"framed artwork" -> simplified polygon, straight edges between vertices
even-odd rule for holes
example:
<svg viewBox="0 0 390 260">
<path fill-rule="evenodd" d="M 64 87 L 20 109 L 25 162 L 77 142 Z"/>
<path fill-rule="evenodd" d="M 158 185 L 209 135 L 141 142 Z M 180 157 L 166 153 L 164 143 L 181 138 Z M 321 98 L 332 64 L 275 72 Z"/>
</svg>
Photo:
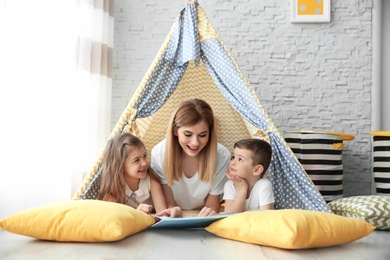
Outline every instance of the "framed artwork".
<svg viewBox="0 0 390 260">
<path fill-rule="evenodd" d="M 290 4 L 291 10 L 291 23 L 319 23 L 330 22 L 331 14 L 331 3 L 330 5 L 331 0 L 291 0 Z"/>
</svg>

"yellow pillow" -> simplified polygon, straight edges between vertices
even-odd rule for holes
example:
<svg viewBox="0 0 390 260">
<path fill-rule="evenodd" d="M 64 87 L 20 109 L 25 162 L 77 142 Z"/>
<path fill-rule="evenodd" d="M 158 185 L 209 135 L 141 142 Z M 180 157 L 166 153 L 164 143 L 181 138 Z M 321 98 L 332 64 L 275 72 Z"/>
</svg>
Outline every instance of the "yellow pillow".
<svg viewBox="0 0 390 260">
<path fill-rule="evenodd" d="M 125 205 L 116 203 L 96 200 L 76 200 L 50 204 L 20 212 L 0 220 L 0 227 L 10 232 L 45 240 L 66 241 L 92 242 L 117 241 L 147 228 L 155 223 L 155 219 L 144 213 Z"/>
<path fill-rule="evenodd" d="M 298 249 L 324 247 L 338 245 L 351 242 L 361 238 L 371 233 L 376 228 L 371 225 L 363 221 L 344 217 L 329 213 L 314 211 L 294 209 L 284 209 L 280 210 L 252 211 L 236 214 L 217 221 L 208 226 L 206 230 L 218 236 L 243 242 L 287 249 Z"/>
</svg>

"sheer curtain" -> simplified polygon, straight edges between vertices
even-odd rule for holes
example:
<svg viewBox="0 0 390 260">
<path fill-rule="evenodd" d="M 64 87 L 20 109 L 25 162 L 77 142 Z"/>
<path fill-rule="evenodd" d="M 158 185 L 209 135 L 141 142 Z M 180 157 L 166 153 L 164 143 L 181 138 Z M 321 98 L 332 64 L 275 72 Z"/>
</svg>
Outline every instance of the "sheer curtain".
<svg viewBox="0 0 390 260">
<path fill-rule="evenodd" d="M 90 115 L 96 118 L 96 129 L 91 129 L 91 133 L 96 132 L 97 141 L 98 146 L 103 146 L 111 131 L 110 123 L 111 107 L 112 78 L 111 74 L 112 70 L 113 36 L 114 26 L 114 19 L 113 14 L 114 10 L 114 0 L 77 0 L 78 6 L 78 33 L 76 57 L 78 73 L 79 79 L 81 83 L 81 90 L 89 100 L 94 99 L 96 110 L 92 106 L 91 109 L 96 112 Z"/>
<path fill-rule="evenodd" d="M 80 129 L 83 134 L 87 134 L 93 138 L 88 139 L 89 144 L 85 144 L 97 152 L 89 155 L 90 165 L 96 160 L 99 150 L 103 149 L 111 130 L 110 120 L 111 114 L 112 73 L 112 64 L 114 20 L 114 0 L 77 0 L 77 29 L 78 31 L 76 49 L 77 81 L 80 89 L 79 93 L 85 101 L 88 107 L 85 116 L 92 122 L 88 128 Z M 77 183 L 73 183 L 74 188 L 79 185 L 78 180 L 82 179 L 82 176 L 73 176 Z"/>
<path fill-rule="evenodd" d="M 100 87 L 91 87 L 88 71 L 75 69 L 75 44 L 81 24 L 75 17 L 77 8 L 77 0 L 56 1 L 50 0 L 0 0 L 0 127 L 0 218 L 30 208 L 53 202 L 65 200 L 72 197 L 72 176 L 87 171 L 98 154 L 95 135 L 90 135 L 90 129 L 96 129 L 99 112 L 94 110 L 99 102 L 90 102 L 91 96 L 98 97 L 102 96 Z M 81 80 L 74 75 L 77 70 L 88 76 L 88 84 L 80 84 Z M 99 94 L 92 94 L 95 89 Z M 77 187 L 82 182 L 80 177 Z"/>
</svg>

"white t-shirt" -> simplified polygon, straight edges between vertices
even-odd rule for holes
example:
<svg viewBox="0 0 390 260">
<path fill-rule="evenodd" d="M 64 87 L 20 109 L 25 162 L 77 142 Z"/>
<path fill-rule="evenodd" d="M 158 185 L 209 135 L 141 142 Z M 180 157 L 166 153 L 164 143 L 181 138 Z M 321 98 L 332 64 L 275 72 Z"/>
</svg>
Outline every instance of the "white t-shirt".
<svg viewBox="0 0 390 260">
<path fill-rule="evenodd" d="M 257 181 L 252 189 L 249 197 L 246 201 L 246 205 L 245 210 L 252 210 L 259 209 L 260 206 L 269 204 L 274 203 L 274 197 L 273 192 L 272 185 L 270 180 L 266 178 L 262 178 Z M 223 200 L 234 200 L 237 194 L 237 190 L 235 186 L 233 181 L 229 180 L 225 183 L 224 189 L 224 193 Z"/>
<path fill-rule="evenodd" d="M 187 178 L 183 173 L 181 179 L 173 183 L 172 187 L 171 187 L 176 204 L 184 210 L 190 210 L 201 209 L 205 204 L 205 199 L 208 194 L 213 195 L 218 195 L 222 194 L 224 185 L 227 180 L 225 174 L 228 170 L 231 155 L 228 149 L 222 145 L 218 143 L 217 152 L 217 156 L 213 186 L 211 187 L 209 182 L 200 181 L 198 172 L 191 178 Z M 166 178 L 162 170 L 165 151 L 165 139 L 152 149 L 151 156 L 151 166 L 157 173 L 160 177 L 162 184 L 167 184 Z"/>
<path fill-rule="evenodd" d="M 153 203 L 150 194 L 150 177 L 148 174 L 145 179 L 141 179 L 139 185 L 139 189 L 135 191 L 132 191 L 126 184 L 126 189 L 125 194 L 126 192 L 126 197 L 125 204 L 130 206 L 134 208 L 137 208 L 141 203 L 146 204 L 153 205 Z"/>
</svg>

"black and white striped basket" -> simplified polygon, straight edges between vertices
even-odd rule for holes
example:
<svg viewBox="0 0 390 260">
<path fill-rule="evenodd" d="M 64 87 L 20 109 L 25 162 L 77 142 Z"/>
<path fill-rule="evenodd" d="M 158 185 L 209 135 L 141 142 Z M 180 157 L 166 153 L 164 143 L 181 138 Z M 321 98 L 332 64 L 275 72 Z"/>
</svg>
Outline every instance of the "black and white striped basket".
<svg viewBox="0 0 390 260">
<path fill-rule="evenodd" d="M 325 201 L 329 202 L 343 197 L 343 174 L 342 151 L 344 147 L 342 136 L 338 134 L 301 130 L 299 131 L 290 131 L 285 133 L 284 137 L 289 146 L 292 150 L 310 178 L 322 195 Z"/>
<path fill-rule="evenodd" d="M 376 189 L 377 194 L 380 195 L 390 196 L 390 131 L 371 131 L 370 133 L 373 137 L 373 173 Z"/>
</svg>

